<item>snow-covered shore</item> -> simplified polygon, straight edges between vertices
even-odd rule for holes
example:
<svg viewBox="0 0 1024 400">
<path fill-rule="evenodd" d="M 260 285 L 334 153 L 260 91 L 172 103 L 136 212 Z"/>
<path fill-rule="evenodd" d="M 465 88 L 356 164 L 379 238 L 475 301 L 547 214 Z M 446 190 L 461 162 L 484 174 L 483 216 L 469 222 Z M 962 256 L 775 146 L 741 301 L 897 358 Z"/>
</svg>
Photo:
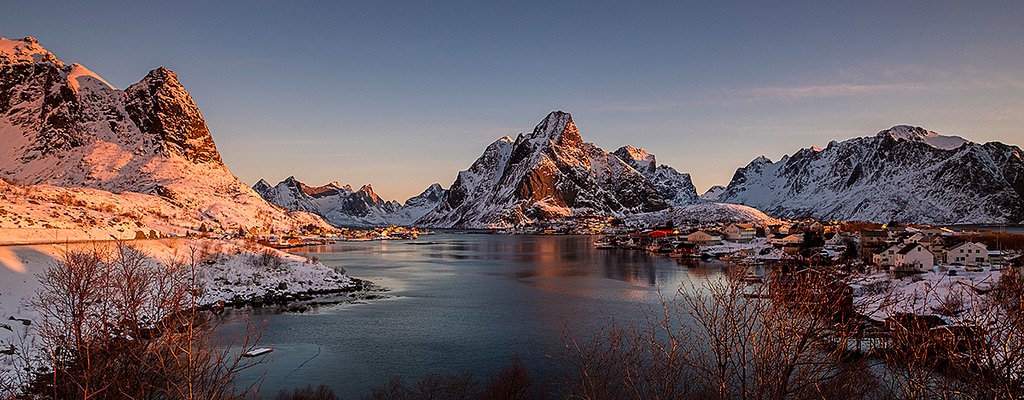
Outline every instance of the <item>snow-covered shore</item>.
<svg viewBox="0 0 1024 400">
<path fill-rule="evenodd" d="M 212 305 L 221 302 L 242 302 L 266 298 L 279 298 L 314 293 L 327 293 L 353 290 L 358 286 L 357 282 L 340 271 L 298 256 L 239 240 L 193 239 L 171 239 L 130 241 L 125 243 L 133 246 L 148 256 L 150 262 L 165 265 L 173 260 L 188 262 L 193 256 L 202 258 L 196 274 L 204 289 L 199 302 L 204 305 Z M 45 244 L 14 246 L 0 246 L 0 351 L 23 348 L 26 342 L 32 342 L 39 315 L 28 303 L 40 288 L 38 277 L 59 260 L 66 251 L 87 250 L 107 246 L 115 246 L 115 242 L 56 244 Z M 14 355 L 0 354 L 0 363 L 9 366 L 0 369 L 0 379 L 11 372 L 8 367 L 15 365 Z M 265 255 L 271 262 L 261 262 L 260 257 Z"/>
</svg>

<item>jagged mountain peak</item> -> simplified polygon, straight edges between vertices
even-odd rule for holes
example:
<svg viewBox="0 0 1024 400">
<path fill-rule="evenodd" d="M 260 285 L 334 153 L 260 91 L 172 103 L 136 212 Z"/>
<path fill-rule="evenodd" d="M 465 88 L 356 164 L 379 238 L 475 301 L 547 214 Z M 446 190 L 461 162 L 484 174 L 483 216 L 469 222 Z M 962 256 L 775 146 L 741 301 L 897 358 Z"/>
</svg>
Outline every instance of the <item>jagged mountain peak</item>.
<svg viewBox="0 0 1024 400">
<path fill-rule="evenodd" d="M 574 147 L 580 147 L 583 142 L 571 115 L 565 111 L 556 110 L 548 114 L 535 128 L 532 133 L 523 137 L 531 142 L 544 141 L 549 141 L 559 147 L 565 146 Z"/>
<path fill-rule="evenodd" d="M 950 150 L 955 149 L 968 142 L 966 139 L 958 136 L 945 136 L 918 126 L 904 125 L 897 125 L 885 130 L 883 130 L 876 134 L 877 137 L 887 137 L 899 141 L 915 141 L 927 143 L 933 147 L 945 150 Z"/>
<path fill-rule="evenodd" d="M 177 154 L 192 162 L 218 164 L 222 165 L 222 161 L 203 118 L 194 101 L 178 80 L 177 75 L 163 66 L 152 70 L 139 82 L 128 87 L 125 91 L 125 108 L 131 118 L 143 133 L 153 135 L 159 138 L 163 154 Z"/>
</svg>

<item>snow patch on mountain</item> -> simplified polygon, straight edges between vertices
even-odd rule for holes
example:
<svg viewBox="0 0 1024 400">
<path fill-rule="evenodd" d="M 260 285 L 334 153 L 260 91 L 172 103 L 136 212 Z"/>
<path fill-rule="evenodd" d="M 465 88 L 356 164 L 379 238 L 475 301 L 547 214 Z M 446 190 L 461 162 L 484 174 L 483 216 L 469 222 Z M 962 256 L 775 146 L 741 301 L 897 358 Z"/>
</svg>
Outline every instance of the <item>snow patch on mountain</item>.
<svg viewBox="0 0 1024 400">
<path fill-rule="evenodd" d="M 967 140 L 959 136 L 946 136 L 917 127 L 906 125 L 898 125 L 880 132 L 876 136 L 889 136 L 897 140 L 916 141 L 924 142 L 933 147 L 945 150 L 953 150 L 968 142 Z"/>
</svg>

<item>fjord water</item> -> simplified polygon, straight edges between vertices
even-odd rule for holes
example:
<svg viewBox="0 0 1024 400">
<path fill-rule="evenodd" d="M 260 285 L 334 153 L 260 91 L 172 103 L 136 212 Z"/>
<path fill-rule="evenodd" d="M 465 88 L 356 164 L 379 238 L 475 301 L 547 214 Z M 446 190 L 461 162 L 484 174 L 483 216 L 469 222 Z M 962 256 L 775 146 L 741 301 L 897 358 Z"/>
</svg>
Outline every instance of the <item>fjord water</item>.
<svg viewBox="0 0 1024 400">
<path fill-rule="evenodd" d="M 261 365 L 242 373 L 241 385 L 263 376 L 262 393 L 308 385 L 328 385 L 344 398 L 360 398 L 395 375 L 414 381 L 429 373 L 472 373 L 481 379 L 507 365 L 514 356 L 520 357 L 535 379 L 553 378 L 565 372 L 559 360 L 566 332 L 585 337 L 614 322 L 619 325 L 643 323 L 660 309 L 659 292 L 671 298 L 681 285 L 699 285 L 710 276 L 721 276 L 721 264 L 694 264 L 687 267 L 670 258 L 639 251 L 593 249 L 593 236 L 524 236 L 457 234 L 422 236 L 417 246 L 404 241 L 346 242 L 302 250 L 327 265 L 344 267 L 351 276 L 369 280 L 390 290 L 383 299 L 321 307 L 309 313 L 256 314 L 251 321 L 266 324 L 259 345 L 276 348 Z M 238 336 L 246 324 L 237 319 L 219 328 L 222 337 Z"/>
</svg>

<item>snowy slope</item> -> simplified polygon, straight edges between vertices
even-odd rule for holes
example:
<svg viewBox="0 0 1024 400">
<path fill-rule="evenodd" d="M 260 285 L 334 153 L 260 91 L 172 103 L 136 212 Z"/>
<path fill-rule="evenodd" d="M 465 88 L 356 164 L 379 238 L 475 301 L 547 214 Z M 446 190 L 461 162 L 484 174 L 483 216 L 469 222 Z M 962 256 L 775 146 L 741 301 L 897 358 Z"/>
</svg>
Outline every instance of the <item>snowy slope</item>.
<svg viewBox="0 0 1024 400">
<path fill-rule="evenodd" d="M 626 224 L 632 226 L 647 227 L 661 225 L 671 221 L 677 226 L 683 224 L 694 225 L 710 223 L 720 223 L 735 222 L 750 223 L 757 226 L 764 226 L 782 223 L 778 220 L 754 208 L 741 205 L 709 202 L 705 203 L 678 206 L 656 212 L 635 214 L 627 216 L 624 220 Z"/>
<path fill-rule="evenodd" d="M 304 184 L 292 176 L 272 187 L 265 180 L 261 180 L 252 188 L 267 201 L 290 210 L 307 211 L 321 216 L 335 226 L 357 227 L 399 225 L 410 225 L 436 206 L 446 195 L 447 191 L 436 183 L 427 188 L 424 192 L 407 200 L 404 205 L 393 200 L 387 201 L 380 198 L 368 184 L 355 191 L 348 185 L 343 186 L 335 181 L 323 186 L 313 187 Z"/>
<path fill-rule="evenodd" d="M 514 141 L 506 136 L 491 144 L 469 169 L 459 173 L 445 201 L 417 222 L 424 226 L 476 228 L 513 226 L 539 220 L 586 214 L 619 215 L 660 210 L 668 207 L 666 200 L 645 175 L 618 157 L 593 144 L 583 142 L 570 114 L 555 110 L 541 121 L 530 134 L 518 134 Z"/>
<path fill-rule="evenodd" d="M 921 223 L 1016 223 L 1024 221 L 1024 168 L 1019 147 L 994 142 L 979 144 L 954 136 L 943 136 L 917 127 L 897 126 L 872 136 L 831 143 L 824 149 L 803 149 L 776 162 L 760 157 L 737 171 L 718 201 L 748 205 L 780 217 L 853 220 L 914 222 Z"/>
<path fill-rule="evenodd" d="M 77 64 L 66 65 L 31 38 L 16 40 L 0 38 L 0 179 L 20 185 L 46 185 L 59 187 L 96 189 L 88 194 L 111 204 L 123 203 L 100 192 L 127 196 L 126 205 L 148 204 L 151 209 L 166 212 L 164 223 L 170 230 L 197 229 L 201 223 L 211 228 L 234 229 L 244 227 L 286 230 L 309 224 L 328 227 L 320 218 L 302 213 L 292 213 L 269 204 L 231 174 L 223 163 L 203 118 L 193 100 L 171 71 L 161 67 L 149 72 L 144 79 L 124 90 L 115 89 L 96 74 Z M 143 200 L 134 194 L 149 196 Z"/>
</svg>

